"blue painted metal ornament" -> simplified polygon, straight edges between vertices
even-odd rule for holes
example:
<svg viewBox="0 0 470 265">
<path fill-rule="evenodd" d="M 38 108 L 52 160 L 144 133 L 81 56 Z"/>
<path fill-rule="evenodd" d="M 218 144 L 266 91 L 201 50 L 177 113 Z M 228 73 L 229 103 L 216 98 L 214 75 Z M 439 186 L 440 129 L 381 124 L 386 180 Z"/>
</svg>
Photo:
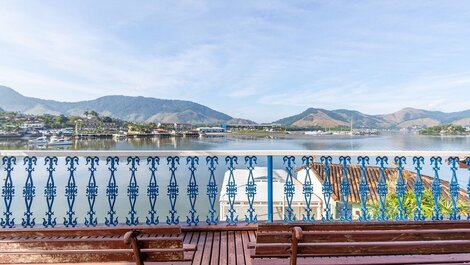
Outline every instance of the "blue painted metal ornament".
<svg viewBox="0 0 470 265">
<path fill-rule="evenodd" d="M 87 215 L 84 222 L 87 227 L 91 226 L 94 227 L 98 224 L 95 210 L 94 208 L 96 199 L 98 195 L 98 187 L 96 182 L 95 173 L 99 164 L 99 158 L 96 156 L 87 156 L 86 159 L 86 165 L 89 165 L 88 170 L 90 173 L 86 189 L 86 193 L 88 204 L 88 208 Z"/>
<path fill-rule="evenodd" d="M 451 213 L 449 217 L 450 220 L 460 220 L 460 216 L 459 211 L 457 204 L 459 193 L 459 185 L 457 177 L 457 173 L 458 165 L 460 161 L 458 157 L 449 157 L 448 159 L 448 163 L 450 166 L 452 173 L 452 175 L 450 185 L 450 190 L 451 200 L 452 204 Z"/>
<path fill-rule="evenodd" d="M 160 162 L 160 158 L 156 156 L 152 157 L 147 157 L 147 165 L 149 165 L 149 169 L 151 173 L 149 182 L 147 188 L 147 194 L 149 201 L 150 208 L 149 212 L 149 216 L 146 217 L 146 225 L 159 225 L 159 218 L 155 208 L 158 195 L 159 195 L 159 187 L 157 183 L 156 175 L 157 167 Z"/>
<path fill-rule="evenodd" d="M 126 219 L 126 224 L 130 226 L 133 225 L 135 226 L 139 224 L 139 221 L 137 216 L 137 212 L 135 206 L 137 200 L 139 189 L 139 187 L 137 183 L 136 174 L 137 169 L 140 164 L 140 158 L 137 156 L 132 156 L 127 158 L 127 165 L 130 165 L 129 169 L 131 173 L 127 189 L 127 194 L 130 206 L 129 215 Z"/>
<path fill-rule="evenodd" d="M 199 163 L 199 158 L 196 156 L 189 156 L 191 157 L 187 157 L 186 161 L 189 166 L 190 175 L 189 182 L 187 188 L 187 194 L 189 199 L 190 205 L 189 217 L 188 215 L 187 218 L 187 224 L 190 225 L 197 225 L 199 222 L 199 216 L 197 215 L 197 211 L 195 208 L 198 192 L 199 191 L 195 175 L 196 169 L 197 171 L 197 166 Z"/>
<path fill-rule="evenodd" d="M 436 221 L 439 220 L 443 220 L 443 215 L 440 208 L 440 198 L 442 190 L 441 185 L 441 183 L 439 175 L 440 167 L 442 164 L 442 158 L 440 157 L 431 157 L 430 162 L 432 166 L 434 173 L 434 175 L 433 180 L 431 185 L 431 189 L 433 196 L 434 205 L 433 206 L 432 220 Z"/>
<path fill-rule="evenodd" d="M 386 167 L 388 163 L 388 158 L 385 156 L 380 156 L 376 158 L 376 164 L 380 166 L 379 167 L 380 174 L 378 186 L 378 191 L 380 203 L 379 210 L 379 215 L 375 218 L 379 221 L 387 221 L 389 218 L 386 207 L 386 197 L 388 193 L 388 188 L 385 171 Z"/>
<path fill-rule="evenodd" d="M 115 176 L 115 172 L 117 171 L 117 167 L 119 164 L 119 157 L 115 156 L 108 156 L 107 159 L 108 170 L 110 171 L 110 175 L 107 186 L 106 190 L 106 194 L 108 201 L 109 209 L 107 213 L 108 217 L 105 217 L 105 225 L 110 226 L 117 226 L 119 222 L 116 215 L 115 204 L 118 194 L 118 187 Z"/>
<path fill-rule="evenodd" d="M 215 206 L 215 202 L 217 198 L 218 191 L 218 187 L 216 183 L 215 174 L 216 167 L 218 163 L 218 157 L 216 156 L 208 156 L 206 157 L 206 161 L 210 173 L 209 180 L 207 187 L 207 191 L 206 193 L 208 197 L 210 209 L 209 207 L 209 214 L 206 219 L 206 223 L 209 225 L 217 224 L 219 220 L 217 216 Z"/>
<path fill-rule="evenodd" d="M 179 223 L 179 216 L 176 216 L 177 212 L 176 207 L 176 203 L 179 191 L 179 188 L 177 182 L 176 175 L 177 165 L 179 165 L 179 157 L 177 156 L 171 156 L 167 157 L 167 163 L 170 167 L 169 168 L 171 173 L 169 185 L 167 187 L 167 194 L 169 198 L 171 210 L 170 208 L 169 212 L 169 216 L 167 216 L 167 221 L 166 221 L 168 225 L 175 224 L 175 225 Z"/>
<path fill-rule="evenodd" d="M 397 165 L 397 169 L 398 173 L 396 188 L 396 194 L 398 202 L 398 212 L 396 215 L 395 219 L 398 221 L 403 221 L 407 220 L 406 208 L 404 204 L 404 200 L 406 192 L 406 184 L 403 176 L 403 172 L 404 166 L 406 163 L 406 157 L 402 156 L 400 156 L 395 157 L 394 161 Z"/>
<path fill-rule="evenodd" d="M 424 157 L 420 156 L 417 156 L 413 157 L 413 163 L 415 166 L 416 176 L 415 180 L 414 189 L 416 201 L 416 207 L 414 215 L 414 220 L 417 221 L 424 221 L 425 217 L 422 211 L 422 200 L 424 189 L 424 188 L 421 175 L 421 171 L 423 168 L 424 161 Z"/>
<path fill-rule="evenodd" d="M 285 197 L 287 203 L 286 212 L 284 215 L 284 222 L 292 222 L 296 220 L 296 217 L 293 210 L 292 205 L 293 198 L 295 191 L 295 187 L 293 181 L 293 176 L 295 161 L 295 157 L 293 156 L 284 156 L 283 159 L 285 167 L 286 165 L 287 176 L 284 187 L 284 191 Z"/>
<path fill-rule="evenodd" d="M 54 172 L 58 162 L 58 158 L 55 156 L 47 156 L 45 159 L 45 165 L 47 165 L 48 177 L 44 191 L 44 195 L 46 199 L 47 209 L 46 214 L 46 218 L 43 218 L 43 226 L 47 228 L 48 227 L 53 227 L 57 224 L 56 217 L 54 217 L 53 205 L 57 192 L 57 188 L 54 181 Z"/>
<path fill-rule="evenodd" d="M 257 213 L 256 215 L 255 210 L 253 207 L 254 200 L 256 193 L 256 185 L 255 183 L 253 174 L 254 166 L 257 162 L 257 160 L 256 156 L 246 156 L 245 159 L 245 163 L 249 172 L 247 182 L 246 189 L 245 189 L 249 206 L 247 215 L 245 215 L 245 222 L 248 224 L 253 223 L 257 223 Z"/>
<path fill-rule="evenodd" d="M 350 188 L 350 184 L 348 176 L 348 166 L 351 162 L 351 157 L 347 156 L 340 156 L 339 159 L 341 166 L 342 170 L 341 185 L 340 183 L 341 201 L 342 203 L 340 219 L 342 221 L 352 221 L 352 214 L 349 203 L 349 198 L 351 193 Z"/>
<path fill-rule="evenodd" d="M 356 159 L 358 159 L 358 163 L 360 166 L 360 176 L 359 191 L 361 202 L 361 208 L 359 217 L 359 221 L 364 222 L 370 221 L 372 219 L 371 218 L 367 205 L 368 198 L 370 190 L 369 185 L 367 178 L 367 164 L 368 166 L 370 160 L 368 156 L 360 156 Z"/>
<path fill-rule="evenodd" d="M 65 227 L 75 227 L 77 224 L 77 217 L 75 217 L 74 205 L 77 194 L 77 188 L 75 180 L 75 171 L 77 170 L 76 165 L 78 165 L 79 159 L 77 156 L 67 156 L 66 159 L 67 171 L 69 171 L 69 176 L 67 184 L 65 188 L 65 196 L 67 200 L 67 206 L 66 217 L 64 217 L 63 223 Z"/>
<path fill-rule="evenodd" d="M 311 169 L 311 165 L 313 162 L 313 157 L 311 156 L 303 156 L 302 158 L 302 162 L 304 166 L 306 173 L 303 185 L 303 189 L 302 190 L 306 204 L 305 210 L 305 214 L 303 214 L 303 216 L 302 220 L 305 222 L 313 222 L 315 217 L 313 213 L 312 212 L 311 205 L 311 201 L 313 193 L 313 186 L 311 177 L 310 173 Z"/>
<path fill-rule="evenodd" d="M 235 156 L 226 156 L 225 161 L 228 166 L 229 173 L 229 177 L 228 182 L 226 188 L 226 193 L 228 197 L 229 205 L 228 215 L 226 215 L 226 221 L 228 225 L 236 225 L 238 221 L 238 215 L 236 215 L 236 210 L 235 212 L 234 205 L 235 197 L 237 193 L 237 187 L 234 176 L 235 165 L 238 163 L 238 158 Z"/>
<path fill-rule="evenodd" d="M 27 177 L 23 189 L 23 196 L 24 198 L 26 211 L 24 212 L 24 216 L 22 219 L 22 226 L 25 228 L 30 227 L 28 228 L 33 228 L 35 225 L 35 218 L 33 217 L 32 206 L 33 201 L 36 194 L 36 188 L 34 184 L 32 172 L 34 171 L 34 167 L 37 163 L 37 157 L 33 156 L 28 156 L 23 158 L 24 165 L 28 164 L 26 168 L 27 173 Z"/>
<path fill-rule="evenodd" d="M 4 166 L 4 170 L 7 174 L 2 189 L 2 196 L 4 200 L 5 208 L 3 214 L 3 218 L 0 218 L 0 225 L 4 228 L 11 228 L 15 227 L 14 217 L 12 218 L 13 213 L 12 212 L 11 206 L 15 193 L 15 186 L 13 185 L 12 174 L 14 169 L 14 165 L 16 165 L 16 157 L 12 156 L 6 156 L 2 158 L 2 163 Z"/>
<path fill-rule="evenodd" d="M 331 196 L 333 192 L 331 181 L 330 172 L 330 166 L 332 162 L 332 157 L 330 156 L 323 156 L 319 159 L 323 165 L 323 169 L 324 173 L 323 180 L 322 192 L 324 199 L 325 206 L 324 207 L 324 214 L 322 217 L 322 222 L 329 222 L 333 221 L 333 217 L 331 207 Z"/>
</svg>

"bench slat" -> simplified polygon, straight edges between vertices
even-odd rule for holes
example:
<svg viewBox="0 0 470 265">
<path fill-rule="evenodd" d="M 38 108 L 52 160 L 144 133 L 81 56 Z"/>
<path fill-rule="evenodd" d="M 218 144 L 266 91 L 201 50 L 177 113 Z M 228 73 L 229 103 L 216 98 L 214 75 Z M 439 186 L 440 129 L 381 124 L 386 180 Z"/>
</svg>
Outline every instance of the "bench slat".
<svg viewBox="0 0 470 265">
<path fill-rule="evenodd" d="M 470 240 L 443 240 L 439 241 L 406 241 L 384 242 L 344 242 L 322 243 L 299 243 L 298 248 L 299 257 L 302 256 L 333 256 L 356 255 L 382 255 L 429 254 L 460 253 L 470 253 Z M 273 257 L 290 256 L 291 245 L 287 243 L 261 243 L 256 245 L 255 252 L 255 257 Z"/>
<path fill-rule="evenodd" d="M 77 239 L 50 239 L 36 240 L 32 239 L 8 240 L 0 240 L 0 251 L 5 252 L 10 250 L 14 251 L 37 250 L 54 250 L 97 249 L 130 249 L 129 245 L 125 244 L 122 238 L 92 238 L 88 239 L 82 238 Z M 157 238 L 153 237 L 151 238 L 142 238 L 138 240 L 139 246 L 143 249 L 157 249 L 161 248 L 164 249 L 183 248 L 182 238 Z"/>
<path fill-rule="evenodd" d="M 459 221 L 427 221 L 423 222 L 413 221 L 406 221 L 400 222 L 396 221 L 390 222 L 375 222 L 377 221 L 362 223 L 364 222 L 343 222 L 323 223 L 319 222 L 315 223 L 281 223 L 259 224 L 257 232 L 290 231 L 292 227 L 301 227 L 303 231 L 336 231 L 349 230 L 347 231 L 356 230 L 393 230 L 422 229 L 466 229 L 470 228 L 470 222 L 464 220 Z"/>
<path fill-rule="evenodd" d="M 132 250 L 116 249 L 108 249 L 104 250 L 54 250 L 18 252 L 0 252 L 0 263 L 17 263 L 21 264 L 34 263 L 68 263 L 91 262 L 122 261 L 135 262 Z M 184 259 L 184 250 L 166 249 L 146 249 L 141 250 L 144 261 L 176 261 Z"/>
<path fill-rule="evenodd" d="M 158 235 L 181 234 L 181 227 L 172 225 L 163 225 L 161 226 L 136 226 L 98 227 L 94 227 L 56 228 L 19 228 L 3 230 L 0 230 L 0 237 L 10 238 L 11 237 L 23 238 L 28 237 L 56 237 L 85 236 L 89 237 L 98 236 L 122 236 L 127 232 L 133 230 L 140 231 L 144 234 L 153 235 Z"/>
<path fill-rule="evenodd" d="M 424 230 L 376 230 L 354 231 L 311 231 L 303 232 L 303 237 L 302 242 L 357 242 L 390 241 L 415 241 L 440 240 L 444 239 L 449 240 L 461 240 L 470 239 L 470 229 L 428 229 Z M 257 234 L 257 243 L 270 243 L 274 242 L 285 243 L 290 243 L 292 235 L 292 232 L 265 232 Z"/>
</svg>

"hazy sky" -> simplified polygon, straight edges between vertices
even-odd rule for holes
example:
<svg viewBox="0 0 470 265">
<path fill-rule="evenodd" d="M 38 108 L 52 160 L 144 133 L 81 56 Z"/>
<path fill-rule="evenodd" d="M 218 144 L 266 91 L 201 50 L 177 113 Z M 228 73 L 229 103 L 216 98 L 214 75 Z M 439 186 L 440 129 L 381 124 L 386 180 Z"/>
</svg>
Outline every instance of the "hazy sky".
<svg viewBox="0 0 470 265">
<path fill-rule="evenodd" d="M 192 100 L 236 117 L 250 118 L 259 122 L 267 122 L 302 111 L 308 107 L 356 109 L 371 114 L 392 112 L 404 107 L 414 107 L 446 111 L 456 111 L 470 108 L 470 1 L 445 0 L 441 1 L 349 1 L 285 1 L 130 1 L 126 2 L 110 1 L 0 1 L 0 85 L 6 85 L 28 96 L 65 101 L 87 100 L 111 94 Z"/>
</svg>

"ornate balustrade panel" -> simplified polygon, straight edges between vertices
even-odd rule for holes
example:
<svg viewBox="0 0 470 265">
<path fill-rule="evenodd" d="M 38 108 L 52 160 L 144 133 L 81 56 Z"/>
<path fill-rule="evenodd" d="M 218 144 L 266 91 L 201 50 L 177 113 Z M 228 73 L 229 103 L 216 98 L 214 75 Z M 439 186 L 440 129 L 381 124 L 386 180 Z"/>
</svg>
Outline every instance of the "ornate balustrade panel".
<svg viewBox="0 0 470 265">
<path fill-rule="evenodd" d="M 231 225 L 239 224 L 239 215 L 244 216 L 242 224 L 254 224 L 260 221 L 272 220 L 277 221 L 329 222 L 337 220 L 347 222 L 389 221 L 470 220 L 470 153 L 463 152 L 305 151 L 203 151 L 0 151 L 2 166 L 1 208 L 0 225 L 3 229 L 19 226 L 26 228 L 41 227 L 112 226 L 159 225 L 161 218 L 166 219 L 166 224 L 180 224 L 180 217 L 186 219 L 185 225 L 197 226 L 224 223 Z M 21 196 L 17 196 L 17 187 L 21 187 Z M 166 188 L 162 195 L 160 189 L 162 185 Z M 125 187 L 127 192 L 120 192 L 120 187 Z M 22 162 L 23 168 L 17 164 L 18 160 Z M 160 165 L 160 161 L 166 161 L 165 165 Z"/>
</svg>

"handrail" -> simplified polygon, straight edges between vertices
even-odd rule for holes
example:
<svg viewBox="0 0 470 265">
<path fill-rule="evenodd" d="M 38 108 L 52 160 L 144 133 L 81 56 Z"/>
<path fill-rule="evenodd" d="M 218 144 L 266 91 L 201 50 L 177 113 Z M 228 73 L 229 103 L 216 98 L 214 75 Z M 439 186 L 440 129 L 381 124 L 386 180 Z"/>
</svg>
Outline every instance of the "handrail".
<svg viewBox="0 0 470 265">
<path fill-rule="evenodd" d="M 349 156 L 353 157 L 358 156 L 403 156 L 408 157 L 417 156 L 430 157 L 434 156 L 449 157 L 456 157 L 463 158 L 470 157 L 470 151 L 453 151 L 449 150 L 443 151 L 404 151 L 394 150 L 390 151 L 386 150 L 300 150 L 136 150 L 138 151 L 130 150 L 0 150 L 0 156 L 16 156 L 20 157 L 27 156 L 32 156 L 43 157 L 53 155 L 60 157 L 73 156 L 96 156 L 100 157 L 111 156 L 125 157 L 130 156 L 180 156 L 184 157 L 191 156 L 243 156 L 247 155 L 264 156 L 328 156 Z"/>
</svg>

